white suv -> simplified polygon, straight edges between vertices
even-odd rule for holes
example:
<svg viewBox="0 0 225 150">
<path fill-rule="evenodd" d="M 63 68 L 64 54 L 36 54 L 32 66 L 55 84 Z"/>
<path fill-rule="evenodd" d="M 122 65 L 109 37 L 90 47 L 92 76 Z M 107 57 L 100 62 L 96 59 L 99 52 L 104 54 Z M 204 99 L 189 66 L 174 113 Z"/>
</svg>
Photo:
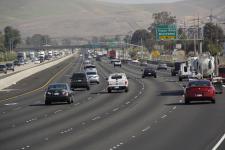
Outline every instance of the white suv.
<svg viewBox="0 0 225 150">
<path fill-rule="evenodd" d="M 128 92 L 128 80 L 125 73 L 113 73 L 115 74 L 110 74 L 108 78 L 108 93 L 111 93 L 113 89 L 114 90 L 125 90 L 125 92 Z"/>
<path fill-rule="evenodd" d="M 116 66 L 120 66 L 121 68 L 122 64 L 120 60 L 116 60 L 115 62 L 114 60 L 114 68 Z"/>
<path fill-rule="evenodd" d="M 88 78 L 90 83 L 95 83 L 99 84 L 99 74 L 98 76 L 97 71 L 86 71 L 86 74 Z"/>
</svg>

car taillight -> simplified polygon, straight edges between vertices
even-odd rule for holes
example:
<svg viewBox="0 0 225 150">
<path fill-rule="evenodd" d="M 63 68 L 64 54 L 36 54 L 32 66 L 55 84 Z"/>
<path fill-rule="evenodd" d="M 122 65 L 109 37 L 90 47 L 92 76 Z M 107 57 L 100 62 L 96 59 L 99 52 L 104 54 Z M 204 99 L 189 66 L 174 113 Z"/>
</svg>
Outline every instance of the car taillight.
<svg viewBox="0 0 225 150">
<path fill-rule="evenodd" d="M 129 82 L 125 81 L 125 85 L 129 84 L 127 83 Z"/>
</svg>

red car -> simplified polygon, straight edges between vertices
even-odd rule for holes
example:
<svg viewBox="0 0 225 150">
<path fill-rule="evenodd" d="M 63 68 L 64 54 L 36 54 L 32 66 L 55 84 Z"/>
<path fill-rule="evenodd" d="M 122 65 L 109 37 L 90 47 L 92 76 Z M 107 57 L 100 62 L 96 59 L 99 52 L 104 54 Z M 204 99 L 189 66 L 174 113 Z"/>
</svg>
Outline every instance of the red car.
<svg viewBox="0 0 225 150">
<path fill-rule="evenodd" d="M 211 101 L 213 103 L 215 103 L 215 97 L 216 91 L 214 87 L 210 81 L 208 80 L 191 80 L 193 81 L 189 81 L 185 91 L 185 104 L 189 104 L 191 100 L 192 101 L 206 101 L 204 100 Z"/>
</svg>

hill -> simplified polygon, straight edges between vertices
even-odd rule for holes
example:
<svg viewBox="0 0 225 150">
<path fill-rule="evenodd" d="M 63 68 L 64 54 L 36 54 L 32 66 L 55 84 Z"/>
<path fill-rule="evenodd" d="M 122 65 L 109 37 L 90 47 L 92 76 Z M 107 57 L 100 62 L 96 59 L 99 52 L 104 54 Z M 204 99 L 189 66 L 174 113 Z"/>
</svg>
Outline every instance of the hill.
<svg viewBox="0 0 225 150">
<path fill-rule="evenodd" d="M 0 27 L 1 31 L 6 25 L 11 25 L 21 30 L 23 36 L 29 36 L 36 33 L 47 34 L 51 35 L 53 37 L 81 37 L 100 36 L 104 35 L 109 36 L 109 35 L 126 34 L 139 28 L 147 28 L 152 21 L 152 13 L 164 10 L 169 11 L 180 19 L 182 19 L 186 16 L 195 16 L 199 14 L 201 18 L 210 15 L 210 9 L 213 9 L 213 13 L 222 17 L 225 17 L 225 0 L 201 0 L 197 1 L 193 0 L 188 0 L 180 2 L 165 4 L 154 4 L 134 5 L 110 3 L 101 1 L 93 0 L 28 0 L 1 0 L 0 5 Z"/>
</svg>

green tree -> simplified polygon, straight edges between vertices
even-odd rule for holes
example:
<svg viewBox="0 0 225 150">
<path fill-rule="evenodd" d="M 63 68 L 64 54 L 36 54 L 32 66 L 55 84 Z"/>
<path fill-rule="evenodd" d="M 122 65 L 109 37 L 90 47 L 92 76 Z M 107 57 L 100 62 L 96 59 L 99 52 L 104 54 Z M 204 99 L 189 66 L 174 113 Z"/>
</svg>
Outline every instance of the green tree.
<svg viewBox="0 0 225 150">
<path fill-rule="evenodd" d="M 6 27 L 5 27 L 4 31 L 5 35 L 4 38 L 5 40 L 4 45 L 7 49 L 14 48 L 19 44 L 21 43 L 21 38 L 20 31 L 11 27 L 12 26 L 8 26 Z"/>
<path fill-rule="evenodd" d="M 3 36 L 2 32 L 0 32 L 0 51 L 4 51 L 5 50 L 4 43 L 4 34 Z"/>
<path fill-rule="evenodd" d="M 36 46 L 42 46 L 47 44 L 51 44 L 51 39 L 49 35 L 34 34 L 32 37 L 27 37 L 26 42 L 27 45 Z"/>
<path fill-rule="evenodd" d="M 149 30 L 151 30 L 153 34 L 154 33 L 156 32 L 156 26 L 160 24 L 175 24 L 176 22 L 176 16 L 172 16 L 170 12 L 165 11 L 161 11 L 163 12 L 153 13 L 152 17 L 154 21 L 152 21 L 154 22 L 150 25 Z"/>
<path fill-rule="evenodd" d="M 136 30 L 133 34 L 131 39 L 131 43 L 137 45 L 142 45 L 149 49 L 152 49 L 153 43 L 153 37 L 152 33 L 144 29 L 139 29 L 141 30 Z"/>
<path fill-rule="evenodd" d="M 203 51 L 207 51 L 211 52 L 212 55 L 216 55 L 220 53 L 222 50 L 223 49 L 224 35 L 223 29 L 221 27 L 210 22 L 211 23 L 206 23 L 203 30 L 204 30 L 203 34 L 204 36 L 203 47 Z"/>
</svg>

